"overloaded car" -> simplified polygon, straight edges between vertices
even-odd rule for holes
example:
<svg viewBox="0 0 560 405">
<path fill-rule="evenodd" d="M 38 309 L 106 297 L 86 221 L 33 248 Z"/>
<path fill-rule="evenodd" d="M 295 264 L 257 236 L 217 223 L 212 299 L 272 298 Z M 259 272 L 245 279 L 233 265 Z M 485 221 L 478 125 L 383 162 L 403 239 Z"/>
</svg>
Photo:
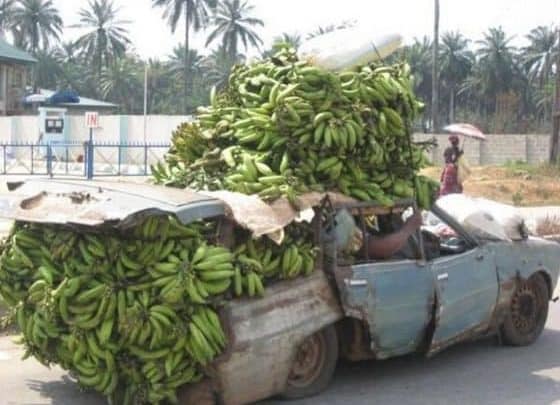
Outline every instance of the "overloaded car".
<svg viewBox="0 0 560 405">
<path fill-rule="evenodd" d="M 359 252 L 349 256 L 340 250 L 337 232 L 339 213 L 348 213 L 365 235 L 381 235 L 399 226 L 399 219 L 416 204 L 412 201 L 399 201 L 389 208 L 370 203 L 350 201 L 338 202 L 326 196 L 311 210 L 315 243 L 320 249 L 315 271 L 309 277 L 279 282 L 267 288 L 265 296 L 258 299 L 241 298 L 225 302 L 219 314 L 229 341 L 227 348 L 206 370 L 207 379 L 184 388 L 180 396 L 185 403 L 208 403 L 243 404 L 278 395 L 287 398 L 300 398 L 318 394 L 328 386 L 340 357 L 350 360 L 381 360 L 412 353 L 422 353 L 431 356 L 454 344 L 483 336 L 499 335 L 501 343 L 524 347 L 535 342 L 543 330 L 558 279 L 560 267 L 560 247 L 557 243 L 526 235 L 514 241 L 483 237 L 467 229 L 436 202 L 430 213 L 446 231 L 435 235 L 425 226 L 409 238 L 407 255 L 380 260 Z M 205 194 L 187 193 L 162 187 L 109 183 L 36 180 L 9 186 L 17 193 L 40 193 L 29 199 L 3 198 L 0 215 L 22 221 L 67 223 L 86 226 L 133 221 L 136 214 L 169 213 L 186 223 L 204 219 L 220 222 L 218 239 L 226 246 L 233 221 L 225 200 Z"/>
</svg>

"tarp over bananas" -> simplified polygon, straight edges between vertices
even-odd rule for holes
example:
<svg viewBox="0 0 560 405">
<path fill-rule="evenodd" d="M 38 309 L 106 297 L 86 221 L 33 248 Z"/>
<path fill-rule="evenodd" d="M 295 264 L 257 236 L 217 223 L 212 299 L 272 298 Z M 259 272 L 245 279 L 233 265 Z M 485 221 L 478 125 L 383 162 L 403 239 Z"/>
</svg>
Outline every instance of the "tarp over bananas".
<svg viewBox="0 0 560 405">
<path fill-rule="evenodd" d="M 56 364 L 71 372 L 82 386 L 98 390 L 114 404 L 173 403 L 177 401 L 176 390 L 181 385 L 198 381 L 204 375 L 205 367 L 226 347 L 227 339 L 216 311 L 223 301 L 235 296 L 262 296 L 266 284 L 276 279 L 288 279 L 314 271 L 316 252 L 308 242 L 307 228 L 293 225 L 286 230 L 290 243 L 279 246 L 266 239 L 253 241 L 247 231 L 236 229 L 234 251 L 215 245 L 216 225 L 211 222 L 183 225 L 174 217 L 160 216 L 147 218 L 142 224 L 121 233 L 74 229 L 44 224 L 16 223 L 0 256 L 0 295 L 16 312 L 17 323 L 22 333 L 21 343 L 25 346 L 25 358 L 33 356 L 45 365 Z"/>
<path fill-rule="evenodd" d="M 268 201 L 284 195 L 294 202 L 299 193 L 310 191 L 337 191 L 360 200 L 371 200 L 390 206 L 395 199 L 417 197 L 421 207 L 431 206 L 433 192 L 437 186 L 427 178 L 415 176 L 425 160 L 423 150 L 411 142 L 411 126 L 423 106 L 412 94 L 410 69 L 406 64 L 387 66 L 373 64 L 338 73 L 324 70 L 299 59 L 292 49 L 283 49 L 270 59 L 235 67 L 224 92 L 211 91 L 211 106 L 199 108 L 194 122 L 182 124 L 173 134 L 172 146 L 164 162 L 153 166 L 153 175 L 157 183 L 203 190 L 227 190 L 258 195 Z"/>
</svg>

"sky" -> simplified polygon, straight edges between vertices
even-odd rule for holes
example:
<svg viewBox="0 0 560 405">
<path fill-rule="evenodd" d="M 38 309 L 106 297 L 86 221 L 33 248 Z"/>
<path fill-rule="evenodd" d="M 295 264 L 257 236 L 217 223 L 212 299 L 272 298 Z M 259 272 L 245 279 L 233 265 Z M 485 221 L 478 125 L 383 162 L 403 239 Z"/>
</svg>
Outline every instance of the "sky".
<svg viewBox="0 0 560 405">
<path fill-rule="evenodd" d="M 360 26 L 374 27 L 380 33 L 400 33 L 407 43 L 418 37 L 431 34 L 433 27 L 433 0 L 269 0 L 248 0 L 255 7 L 253 15 L 263 20 L 265 25 L 257 31 L 268 46 L 274 38 L 284 32 L 306 34 L 319 26 L 339 23 L 345 21 L 354 21 Z M 458 30 L 470 39 L 479 40 L 488 27 L 501 25 L 510 36 L 515 36 L 513 43 L 519 47 L 525 44 L 524 37 L 531 29 L 539 25 L 560 24 L 560 0 L 440 0 L 440 32 Z M 127 27 L 137 53 L 143 58 L 156 58 L 165 59 L 184 36 L 182 26 L 174 36 L 162 18 L 163 10 L 151 8 L 152 0 L 113 0 L 121 9 L 121 18 L 132 21 Z M 68 27 L 78 22 L 78 10 L 87 6 L 89 0 L 53 0 L 65 21 L 64 40 L 76 39 L 81 31 Z M 204 54 L 209 53 L 204 43 L 204 33 L 197 33 L 193 44 Z"/>
</svg>

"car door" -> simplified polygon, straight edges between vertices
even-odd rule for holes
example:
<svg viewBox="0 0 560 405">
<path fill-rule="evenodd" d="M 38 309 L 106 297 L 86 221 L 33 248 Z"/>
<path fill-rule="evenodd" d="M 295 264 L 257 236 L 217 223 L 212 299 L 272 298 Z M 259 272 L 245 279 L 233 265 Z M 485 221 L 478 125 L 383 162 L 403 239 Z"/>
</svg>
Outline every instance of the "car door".
<svg viewBox="0 0 560 405">
<path fill-rule="evenodd" d="M 335 273 L 340 292 L 342 305 L 346 315 L 364 320 L 368 324 L 371 340 L 371 347 L 377 358 L 386 358 L 415 351 L 425 340 L 425 332 L 433 314 L 434 285 L 430 267 L 424 261 L 402 260 L 364 263 L 340 268 Z"/>
<path fill-rule="evenodd" d="M 499 288 L 494 253 L 483 246 L 477 246 L 463 253 L 441 257 L 432 261 L 430 266 L 436 286 L 437 302 L 434 332 L 428 355 L 432 355 L 450 345 L 473 336 L 487 329 L 497 302 Z"/>
</svg>

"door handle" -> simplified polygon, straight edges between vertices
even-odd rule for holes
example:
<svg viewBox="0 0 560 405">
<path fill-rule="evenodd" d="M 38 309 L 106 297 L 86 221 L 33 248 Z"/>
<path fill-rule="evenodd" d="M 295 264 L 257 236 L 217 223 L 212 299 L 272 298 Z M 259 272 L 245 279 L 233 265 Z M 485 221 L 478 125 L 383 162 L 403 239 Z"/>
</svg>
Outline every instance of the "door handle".
<svg viewBox="0 0 560 405">
<path fill-rule="evenodd" d="M 480 254 L 476 256 L 476 260 L 478 261 L 482 261 L 484 259 L 484 255 L 482 254 Z"/>
<path fill-rule="evenodd" d="M 368 284 L 367 280 L 359 279 L 346 279 L 344 280 L 346 284 L 347 285 L 351 287 L 356 287 L 367 286 Z"/>
</svg>

